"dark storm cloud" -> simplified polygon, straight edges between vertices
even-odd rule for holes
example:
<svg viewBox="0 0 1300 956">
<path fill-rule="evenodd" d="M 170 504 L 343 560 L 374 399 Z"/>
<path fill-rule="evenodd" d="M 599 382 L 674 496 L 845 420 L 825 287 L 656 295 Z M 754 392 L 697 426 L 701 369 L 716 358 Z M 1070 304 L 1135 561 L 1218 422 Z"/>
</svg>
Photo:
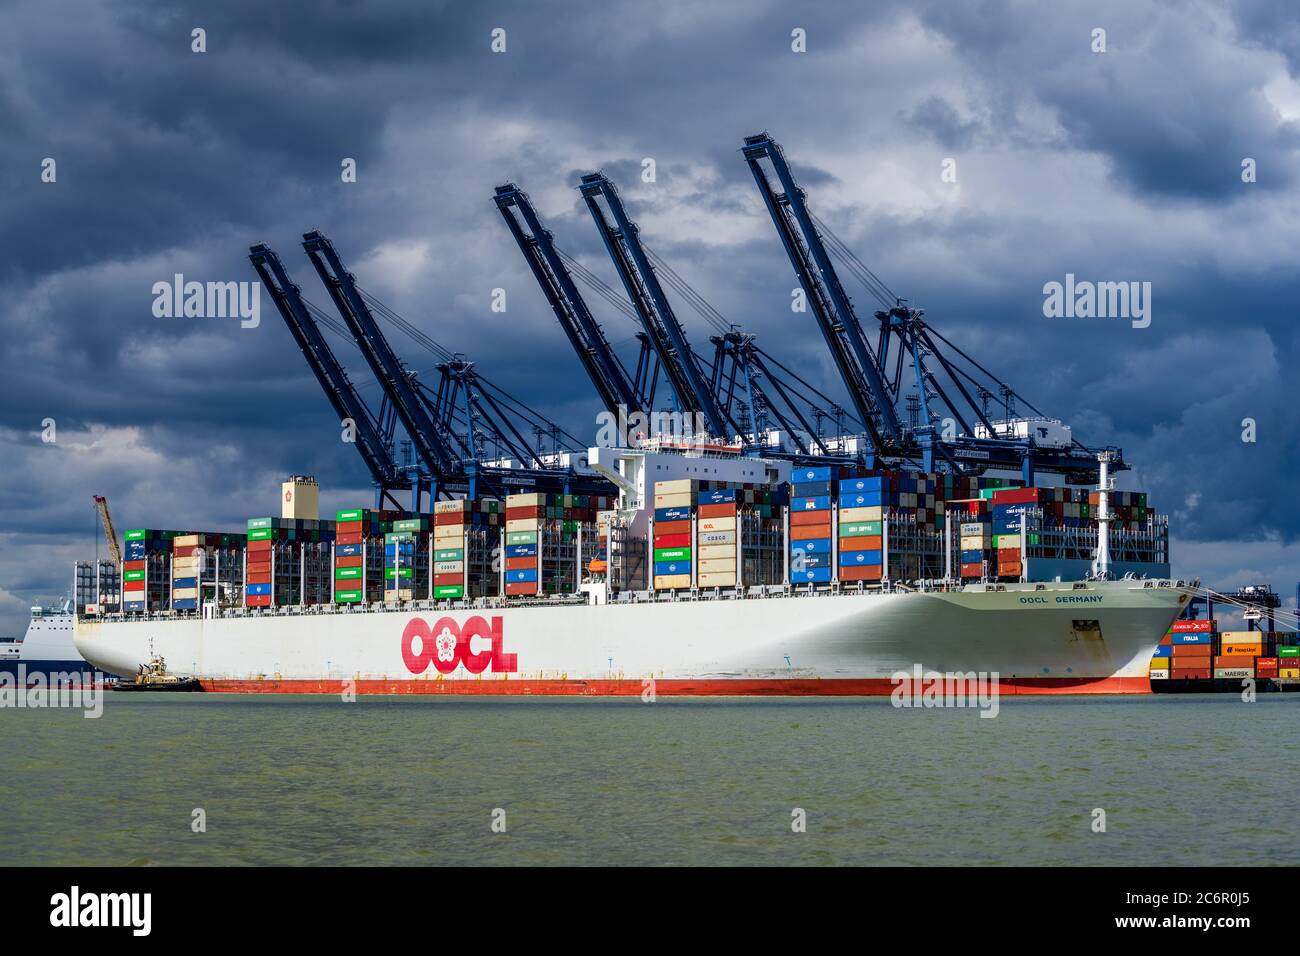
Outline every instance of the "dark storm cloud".
<svg viewBox="0 0 1300 956">
<path fill-rule="evenodd" d="M 1295 247 L 1295 127 L 1264 92 L 1300 50 L 1286 3 L 1174 4 L 1135 11 L 1129 4 L 574 4 L 366 3 L 81 4 L 31 1 L 0 12 L 0 296 L 0 456 L 0 621 L 65 588 L 69 561 L 93 548 L 89 494 L 107 493 L 120 525 L 232 527 L 275 506 L 276 481 L 291 471 L 317 474 L 329 507 L 370 500 L 364 472 L 266 296 L 260 325 L 152 317 L 150 286 L 179 272 L 197 280 L 252 280 L 246 247 L 263 239 L 277 249 L 310 300 L 328 302 L 298 243 L 315 226 L 330 235 L 359 281 L 451 350 L 467 352 L 484 374 L 586 436 L 597 404 L 490 200 L 493 186 L 512 178 L 530 192 L 560 244 L 615 287 L 617 280 L 575 186 L 581 173 L 600 167 L 615 179 L 645 239 L 729 318 L 759 335 L 763 346 L 838 394 L 831 365 L 810 317 L 789 312 L 793 276 L 738 150 L 744 135 L 768 128 L 783 145 L 815 211 L 946 333 L 1092 442 L 1122 443 L 1183 541 L 1295 541 L 1300 519 L 1278 502 L 1297 496 L 1292 449 L 1300 435 L 1288 374 L 1297 361 L 1294 269 L 1276 250 Z M 1153 280 L 1158 314 L 1151 330 L 1043 320 L 1041 287 L 1069 271 L 1092 278 Z M 634 326 L 593 296 L 591 303 L 615 342 L 630 344 Z M 334 346 L 375 406 L 380 396 L 354 348 Z M 413 367 L 428 371 L 436 359 L 396 333 L 392 341 Z M 1259 161 L 1260 182 L 1246 190 L 1238 177 L 1243 155 Z M 939 161 L 957 156 L 958 191 L 938 183 Z M 1285 547 L 1268 558 L 1280 576 L 1300 569 Z M 1109 51 L 1099 57 L 1087 47 L 1092 27 L 1107 28 Z M 1258 444 L 1238 440 L 1244 416 L 1259 420 Z M 40 161 L 58 159 L 58 184 L 39 182 Z M 486 307 L 495 287 L 510 293 L 504 317 Z M 342 158 L 358 160 L 358 183 L 339 182 Z M 492 28 L 507 29 L 508 53 L 489 52 Z M 206 28 L 208 53 L 190 52 L 190 29 Z M 41 420 L 58 421 L 58 444 L 40 443 Z M 790 52 L 792 29 L 807 30 L 808 53 Z M 695 336 L 708 328 L 682 304 L 679 315 Z M 642 159 L 655 159 L 659 181 L 641 183 Z M 867 324 L 875 301 L 851 289 Z"/>
</svg>

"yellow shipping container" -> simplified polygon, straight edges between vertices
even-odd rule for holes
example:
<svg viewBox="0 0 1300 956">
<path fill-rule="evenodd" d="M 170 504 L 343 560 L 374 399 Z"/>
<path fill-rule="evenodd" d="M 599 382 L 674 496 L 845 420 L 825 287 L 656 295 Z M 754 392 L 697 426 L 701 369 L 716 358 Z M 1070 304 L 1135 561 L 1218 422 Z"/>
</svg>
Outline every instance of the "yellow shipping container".
<svg viewBox="0 0 1300 956">
<path fill-rule="evenodd" d="M 507 508 L 520 507 L 525 507 L 544 506 L 546 497 L 544 493 L 523 493 L 517 494 L 507 495 L 506 504 Z"/>
<path fill-rule="evenodd" d="M 1286 678 L 1293 678 L 1300 679 L 1300 668 L 1279 668 L 1279 677 Z"/>
<path fill-rule="evenodd" d="M 879 506 L 868 506 L 870 507 L 841 508 L 838 513 L 840 522 L 846 523 L 883 520 L 883 508 Z"/>
<path fill-rule="evenodd" d="M 735 561 L 734 556 L 729 558 L 701 558 L 698 564 L 698 569 L 701 575 L 708 573 L 716 573 L 729 571 L 734 574 L 735 566 Z"/>
<path fill-rule="evenodd" d="M 691 586 L 691 574 L 680 574 L 678 575 L 658 575 L 654 576 L 654 588 L 658 590 L 688 588 Z"/>
<path fill-rule="evenodd" d="M 727 558 L 735 559 L 736 547 L 734 544 L 703 544 L 698 549 L 698 555 L 701 561 L 710 559 Z"/>
<path fill-rule="evenodd" d="M 972 536 L 962 536 L 960 539 L 960 550 L 984 550 L 991 547 L 991 535 L 976 535 Z"/>
<path fill-rule="evenodd" d="M 520 532 L 537 531 L 539 527 L 539 521 L 535 518 L 528 518 L 511 520 L 506 522 L 506 529 L 507 533 L 514 532 Z"/>
<path fill-rule="evenodd" d="M 177 600 L 190 599 L 194 599 L 199 596 L 197 588 L 181 588 L 173 590 L 173 598 Z"/>
<path fill-rule="evenodd" d="M 196 546 L 200 543 L 198 534 L 191 534 L 178 536 L 173 539 L 173 547 L 178 548 L 190 546 Z"/>
<path fill-rule="evenodd" d="M 654 483 L 654 489 L 656 497 L 662 494 L 669 495 L 685 493 L 689 494 L 695 490 L 696 484 L 695 479 L 660 480 Z"/>
<path fill-rule="evenodd" d="M 461 512 L 466 510 L 467 501 L 464 499 L 453 499 L 435 502 L 433 511 L 437 514 L 443 514 Z"/>
<path fill-rule="evenodd" d="M 656 492 L 654 499 L 654 508 L 686 507 L 689 508 L 693 503 L 693 497 L 691 493 L 660 493 Z"/>
<path fill-rule="evenodd" d="M 1153 671 L 1158 670 L 1169 670 L 1171 658 L 1165 657 L 1151 659 L 1149 669 Z"/>
<path fill-rule="evenodd" d="M 464 536 L 465 525 L 451 525 L 447 526 L 437 526 L 434 530 L 434 543 L 451 539 L 462 539 Z"/>
<path fill-rule="evenodd" d="M 734 531 L 736 526 L 736 518 L 734 517 L 725 517 L 702 519 L 698 519 L 698 531 L 703 532 Z"/>
<path fill-rule="evenodd" d="M 1021 542 L 1021 536 L 1017 534 L 1000 534 L 998 537 L 998 550 L 1014 549 L 1019 550 Z"/>
<path fill-rule="evenodd" d="M 727 572 L 715 572 L 709 573 L 701 572 L 699 575 L 699 587 L 730 587 L 736 584 L 734 571 Z"/>
<path fill-rule="evenodd" d="M 1225 631 L 1220 633 L 1220 638 L 1223 643 L 1254 643 L 1263 641 L 1264 635 L 1258 631 Z"/>
</svg>

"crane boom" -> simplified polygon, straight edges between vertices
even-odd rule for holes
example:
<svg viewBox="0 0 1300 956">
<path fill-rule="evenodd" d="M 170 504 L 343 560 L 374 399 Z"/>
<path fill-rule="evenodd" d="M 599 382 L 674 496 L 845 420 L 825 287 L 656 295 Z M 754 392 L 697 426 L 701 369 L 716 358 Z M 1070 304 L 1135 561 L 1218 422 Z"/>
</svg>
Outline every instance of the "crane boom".
<svg viewBox="0 0 1300 956">
<path fill-rule="evenodd" d="M 664 370 L 682 411 L 702 418 L 712 436 L 724 439 L 730 430 L 692 350 L 640 242 L 637 226 L 629 219 L 613 183 L 601 172 L 584 175 L 579 187 L 614 264 Z M 598 201 L 601 196 L 605 200 L 612 223 Z"/>
<path fill-rule="evenodd" d="M 828 345 L 842 379 L 878 451 L 889 451 L 901 444 L 902 426 L 887 391 L 876 359 L 862 333 L 861 327 L 806 205 L 804 194 L 795 181 L 779 145 L 765 133 L 745 138 L 743 153 Z M 769 160 L 781 189 L 775 187 L 761 161 Z"/>
<path fill-rule="evenodd" d="M 625 414 L 637 411 L 647 415 L 651 412 L 648 401 L 618 359 L 600 326 L 593 317 L 554 245 L 551 233 L 544 227 L 528 196 L 513 182 L 496 187 L 494 199 L 498 208 L 606 409 L 617 417 L 621 406 Z"/>
<path fill-rule="evenodd" d="M 123 558 L 105 496 L 94 495 L 93 499 L 97 507 L 108 546 L 109 552 L 115 565 L 121 570 L 123 563 Z"/>
</svg>

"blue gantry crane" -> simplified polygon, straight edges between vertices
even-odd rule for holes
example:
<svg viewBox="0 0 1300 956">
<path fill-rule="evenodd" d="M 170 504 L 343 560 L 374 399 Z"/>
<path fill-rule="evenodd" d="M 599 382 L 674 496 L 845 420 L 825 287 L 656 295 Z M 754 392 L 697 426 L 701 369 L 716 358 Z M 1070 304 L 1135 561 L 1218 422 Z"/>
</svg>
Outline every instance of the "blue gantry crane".
<svg viewBox="0 0 1300 956">
<path fill-rule="evenodd" d="M 895 295 L 807 206 L 806 194 L 798 185 L 779 145 L 765 132 L 745 138 L 742 151 L 852 403 L 867 426 L 875 458 L 883 462 L 917 461 L 929 472 L 941 461 L 951 469 L 980 472 L 988 469 L 1019 470 L 1027 484 L 1034 484 L 1036 471 L 1060 474 L 1072 483 L 1095 483 L 1100 473 L 1097 452 L 1108 451 L 1111 470 L 1127 469 L 1119 448 L 1092 449 L 1063 434 L 1058 422 L 1048 418 L 926 322 L 923 313 Z M 881 301 L 883 308 L 875 313 L 879 328 L 874 351 L 837 273 L 832 254 Z M 904 424 L 897 406 L 909 381 L 916 390 L 910 397 L 914 419 Z M 989 417 L 989 400 L 995 393 L 1001 395 L 1006 419 L 997 423 Z M 1040 417 L 1016 421 L 1015 400 Z"/>
<path fill-rule="evenodd" d="M 291 280 L 277 254 L 264 243 L 250 246 L 249 258 L 303 355 L 342 423 L 350 422 L 356 446 L 371 475 L 376 491 L 376 508 L 382 507 L 385 499 L 400 509 L 400 505 L 392 493 L 396 488 L 411 487 L 412 509 L 417 509 L 425 479 L 418 468 L 400 466 L 393 454 L 393 437 L 396 421 L 395 411 L 385 397 L 376 415 L 362 399 L 322 333 L 299 289 Z"/>
<path fill-rule="evenodd" d="M 329 239 L 316 230 L 303 235 L 303 247 L 408 436 L 424 468 L 431 497 L 459 492 L 475 498 L 481 493 L 501 495 L 526 489 L 582 494 L 607 494 L 612 488 L 598 475 L 580 472 L 574 463 L 585 448 L 564 430 L 479 374 L 471 361 L 449 351 L 359 287 Z M 380 328 L 376 312 L 437 356 L 438 385 L 432 389 L 404 365 Z M 549 460 L 541 448 L 542 438 L 549 435 L 554 445 Z M 535 445 L 523 433 L 529 428 L 536 434 Z M 559 464 L 566 452 L 571 457 L 568 465 Z"/>
</svg>

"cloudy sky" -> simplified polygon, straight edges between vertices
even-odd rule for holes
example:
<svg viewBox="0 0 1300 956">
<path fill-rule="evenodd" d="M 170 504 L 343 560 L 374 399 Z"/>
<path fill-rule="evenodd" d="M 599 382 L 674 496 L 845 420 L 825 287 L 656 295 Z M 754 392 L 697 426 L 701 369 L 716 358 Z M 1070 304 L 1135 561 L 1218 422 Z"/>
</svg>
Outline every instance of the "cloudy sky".
<svg viewBox="0 0 1300 956">
<path fill-rule="evenodd" d="M 1135 469 L 1123 479 L 1172 516 L 1175 570 L 1224 586 L 1264 579 L 1291 597 L 1300 574 L 1296 400 L 1300 113 L 1300 23 L 1283 3 L 779 3 L 605 2 L 589 5 L 398 2 L 77 3 L 13 0 L 0 16 L 0 634 L 21 633 L 28 606 L 68 591 L 73 559 L 95 553 L 92 493 L 107 494 L 118 526 L 234 529 L 277 508 L 279 480 L 292 471 L 319 476 L 327 509 L 371 500 L 366 474 L 267 297 L 257 329 L 230 319 L 155 318 L 152 286 L 177 274 L 202 281 L 252 280 L 246 248 L 259 240 L 276 247 L 312 301 L 328 302 L 297 242 L 312 227 L 328 233 L 361 283 L 447 348 L 468 354 L 485 374 L 584 435 L 594 434 L 595 399 L 490 199 L 495 185 L 512 179 L 527 189 L 561 245 L 612 284 L 616 279 L 574 186 L 582 173 L 601 167 L 617 180 L 645 239 L 728 318 L 759 334 L 765 348 L 837 393 L 832 365 L 810 316 L 789 311 L 793 275 L 738 150 L 745 135 L 766 129 L 781 143 L 816 212 L 931 323 L 1093 444 L 1121 444 Z M 1152 323 L 1043 317 L 1043 285 L 1069 273 L 1082 279 L 1152 283 Z M 617 343 L 633 335 L 629 320 L 594 299 L 592 307 Z M 355 351 L 334 343 L 371 401 L 380 397 Z M 413 368 L 434 363 L 413 342 L 393 337 Z M 507 312 L 490 311 L 492 289 L 507 289 Z M 707 329 L 684 307 L 679 314 L 702 342 Z M 355 158 L 357 182 L 342 183 L 340 163 Z M 638 178 L 645 157 L 656 160 L 657 182 Z M 193 28 L 206 30 L 206 53 L 191 51 Z M 806 30 L 806 53 L 791 51 L 794 29 Z M 491 51 L 493 29 L 505 29 L 506 52 Z M 1243 159 L 1254 159 L 1257 182 L 1242 182 Z M 942 180 L 943 160 L 955 159 L 956 183 Z M 1244 418 L 1255 420 L 1257 441 L 1242 441 Z M 42 181 L 45 159 L 55 159 L 55 182 Z M 1105 53 L 1094 52 L 1094 29 L 1105 29 Z"/>
</svg>

